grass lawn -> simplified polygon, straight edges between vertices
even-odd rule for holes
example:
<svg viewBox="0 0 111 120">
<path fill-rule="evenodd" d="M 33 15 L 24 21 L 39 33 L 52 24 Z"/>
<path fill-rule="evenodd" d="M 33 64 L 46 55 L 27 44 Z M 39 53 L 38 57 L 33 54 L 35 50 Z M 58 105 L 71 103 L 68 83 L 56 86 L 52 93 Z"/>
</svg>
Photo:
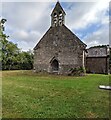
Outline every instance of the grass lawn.
<svg viewBox="0 0 111 120">
<path fill-rule="evenodd" d="M 2 88 L 3 95 L 2 96 L 2 103 L 3 109 L 2 107 L 3 112 L 2 117 L 5 118 L 58 118 L 105 118 L 109 117 L 109 91 L 107 90 L 98 89 L 99 84 L 109 85 L 109 76 L 107 75 L 93 74 L 89 74 L 85 76 L 81 77 L 62 76 L 52 75 L 46 75 L 36 74 L 31 71 L 3 71 Z"/>
</svg>

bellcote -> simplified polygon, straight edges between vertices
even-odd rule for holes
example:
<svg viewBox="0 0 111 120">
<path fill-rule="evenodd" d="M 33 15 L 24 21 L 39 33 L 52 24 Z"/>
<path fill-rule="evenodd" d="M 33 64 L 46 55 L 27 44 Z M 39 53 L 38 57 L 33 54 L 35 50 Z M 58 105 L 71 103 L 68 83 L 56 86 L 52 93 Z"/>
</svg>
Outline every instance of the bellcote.
<svg viewBox="0 0 111 120">
<path fill-rule="evenodd" d="M 53 10 L 51 16 L 51 25 L 52 27 L 61 26 L 65 23 L 65 14 L 66 16 L 65 12 L 61 6 L 59 2 L 57 2 L 54 9 Z"/>
</svg>

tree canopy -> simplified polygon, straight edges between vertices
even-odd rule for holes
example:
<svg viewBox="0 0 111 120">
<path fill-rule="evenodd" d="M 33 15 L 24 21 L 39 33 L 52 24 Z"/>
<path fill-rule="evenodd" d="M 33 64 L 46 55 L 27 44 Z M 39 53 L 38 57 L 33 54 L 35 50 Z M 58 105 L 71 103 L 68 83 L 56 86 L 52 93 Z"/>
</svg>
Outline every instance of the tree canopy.
<svg viewBox="0 0 111 120">
<path fill-rule="evenodd" d="M 22 50 L 18 48 L 17 44 L 12 43 L 14 42 L 8 41 L 8 37 L 10 36 L 8 36 L 4 33 L 5 27 L 4 29 L 4 24 L 6 21 L 6 19 L 2 19 L 0 22 L 0 42 L 1 40 L 0 45 L 0 65 L 2 65 L 2 67 L 0 67 L 1 68 L 4 70 L 8 70 L 23 69 L 32 69 L 33 67 L 33 54 L 30 50 L 26 52 L 22 51 L 20 51 Z"/>
</svg>

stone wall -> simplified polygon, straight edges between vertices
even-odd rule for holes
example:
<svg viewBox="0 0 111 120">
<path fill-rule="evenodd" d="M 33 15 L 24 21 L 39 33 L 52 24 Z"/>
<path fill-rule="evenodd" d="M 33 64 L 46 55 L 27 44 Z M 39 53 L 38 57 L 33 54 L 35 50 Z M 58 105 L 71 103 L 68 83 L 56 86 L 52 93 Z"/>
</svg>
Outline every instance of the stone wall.
<svg viewBox="0 0 111 120">
<path fill-rule="evenodd" d="M 58 48 L 51 48 L 51 45 L 48 49 L 48 51 L 45 47 L 45 49 L 40 49 L 36 51 L 35 50 L 34 66 L 36 70 L 36 71 L 40 72 L 38 71 L 45 71 L 51 73 L 53 72 L 51 68 L 51 62 L 54 58 L 55 59 L 58 61 L 59 65 L 59 69 L 58 74 L 67 74 L 71 68 L 73 68 L 83 66 L 83 56 L 81 51 L 79 50 L 81 49 L 74 51 L 76 52 L 72 52 L 66 48 L 62 48 L 60 52 Z"/>
<path fill-rule="evenodd" d="M 83 67 L 83 52 L 86 46 L 75 36 L 71 33 L 71 31 L 64 26 L 60 26 L 62 27 L 50 28 L 46 33 L 41 40 L 37 45 L 35 48 L 37 48 L 34 51 L 34 68 L 37 72 L 41 71 L 45 71 L 51 73 L 53 73 L 51 66 L 51 62 L 54 58 L 55 59 L 58 61 L 59 65 L 59 69 L 58 74 L 68 74 L 68 73 L 71 68 L 80 67 L 80 66 Z"/>
<path fill-rule="evenodd" d="M 108 72 L 107 63 L 107 58 L 105 57 L 95 57 L 97 58 L 93 57 L 87 57 L 86 62 L 86 69 L 88 73 L 107 73 Z"/>
<path fill-rule="evenodd" d="M 87 50 L 86 64 L 86 68 L 87 72 L 94 73 L 108 73 L 109 71 L 109 46 L 95 46 L 97 47 L 92 47 L 88 49 Z"/>
</svg>

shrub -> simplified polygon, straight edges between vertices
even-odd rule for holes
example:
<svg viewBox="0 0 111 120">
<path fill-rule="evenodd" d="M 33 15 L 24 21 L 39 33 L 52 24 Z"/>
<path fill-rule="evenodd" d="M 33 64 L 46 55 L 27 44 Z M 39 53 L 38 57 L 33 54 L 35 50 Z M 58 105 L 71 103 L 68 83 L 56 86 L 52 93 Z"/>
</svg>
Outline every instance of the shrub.
<svg viewBox="0 0 111 120">
<path fill-rule="evenodd" d="M 67 75 L 72 76 L 81 76 L 85 75 L 86 71 L 84 67 L 79 67 L 75 68 L 71 68 L 69 71 L 69 74 Z"/>
</svg>

